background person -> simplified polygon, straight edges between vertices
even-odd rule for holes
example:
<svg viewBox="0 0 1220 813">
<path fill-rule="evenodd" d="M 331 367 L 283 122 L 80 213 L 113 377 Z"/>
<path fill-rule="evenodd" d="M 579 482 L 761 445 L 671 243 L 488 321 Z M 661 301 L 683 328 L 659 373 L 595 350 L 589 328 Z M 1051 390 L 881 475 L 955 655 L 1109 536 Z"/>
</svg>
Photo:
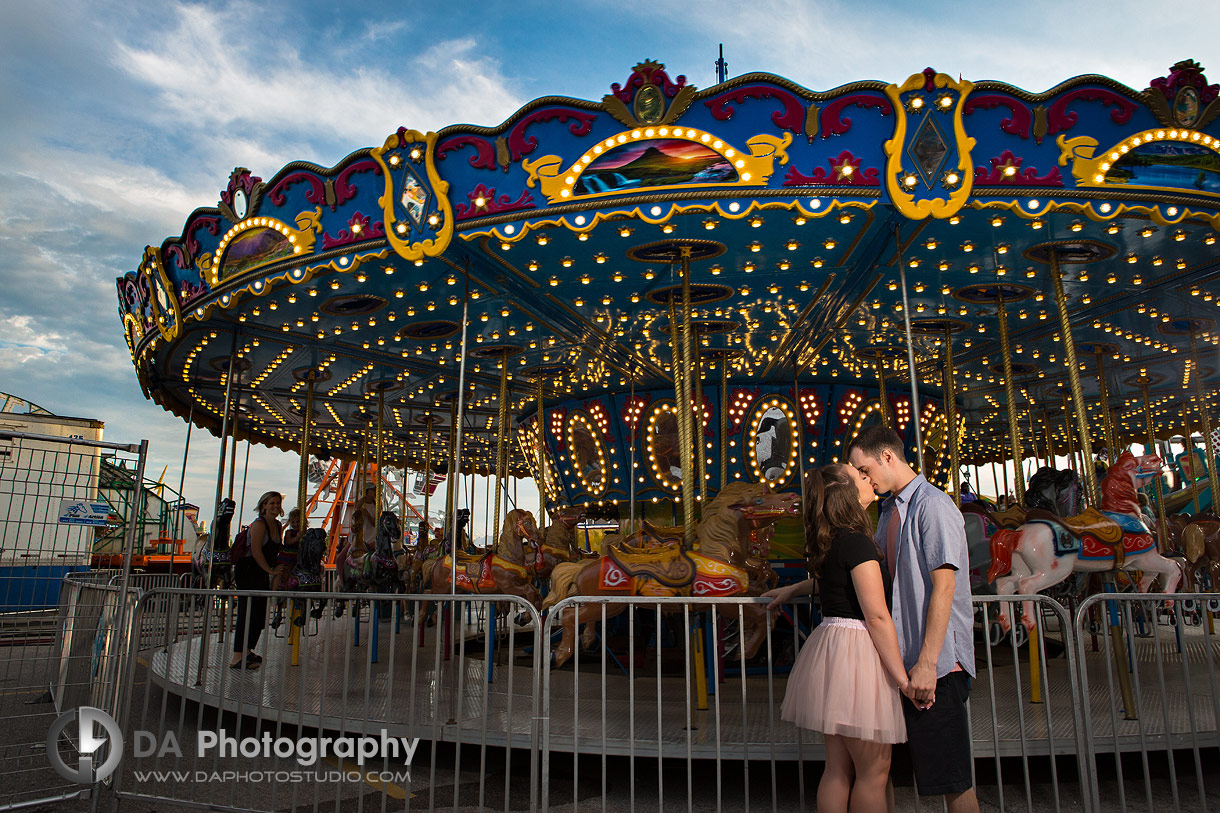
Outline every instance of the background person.
<svg viewBox="0 0 1220 813">
<path fill-rule="evenodd" d="M 950 813 L 965 813 L 979 810 L 972 778 L 971 736 L 966 708 L 971 680 L 975 673 L 973 607 L 970 594 L 968 553 L 962 514 L 950 497 L 914 472 L 906 460 L 903 440 L 888 426 L 874 426 L 862 431 L 847 447 L 850 463 L 871 483 L 877 494 L 889 493 L 880 513 L 876 537 L 893 580 L 893 616 L 909 683 L 904 693 L 910 702 L 903 702 L 910 753 L 920 796 L 943 795 Z"/>
<path fill-rule="evenodd" d="M 240 591 L 270 589 L 270 578 L 276 568 L 271 564 L 277 561 L 282 539 L 282 527 L 278 519 L 282 514 L 282 495 L 272 491 L 260 496 L 256 510 L 258 515 L 248 528 L 249 553 L 233 564 L 236 587 Z M 266 623 L 267 600 L 265 596 L 238 596 L 236 630 L 233 636 L 233 658 L 229 667 L 253 669 L 260 667 L 262 659 L 254 652 Z"/>
<path fill-rule="evenodd" d="M 892 744 L 907 739 L 900 694 L 909 680 L 900 655 L 895 628 L 887 606 L 888 584 L 865 509 L 876 498 L 870 484 L 849 465 L 833 464 L 806 473 L 803 493 L 807 564 L 814 578 L 763 593 L 774 598 L 769 607 L 775 610 L 798 594 L 811 593 L 816 578 L 819 589 L 823 618 L 801 650 L 791 670 L 780 718 L 825 734 L 827 758 L 817 797 L 818 811 L 862 810 L 886 810 Z"/>
</svg>

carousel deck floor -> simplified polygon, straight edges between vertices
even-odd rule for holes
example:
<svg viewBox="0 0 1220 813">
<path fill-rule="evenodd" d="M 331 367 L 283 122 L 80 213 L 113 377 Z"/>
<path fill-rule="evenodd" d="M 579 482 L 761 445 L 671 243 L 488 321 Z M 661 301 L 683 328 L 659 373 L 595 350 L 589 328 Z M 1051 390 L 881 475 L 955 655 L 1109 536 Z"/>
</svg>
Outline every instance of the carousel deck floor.
<svg viewBox="0 0 1220 813">
<path fill-rule="evenodd" d="M 362 624 L 359 647 L 352 646 L 352 621 L 326 619 L 303 641 L 300 666 L 290 666 L 290 649 L 284 637 L 265 636 L 263 668 L 252 671 L 228 670 L 229 646 L 210 634 L 205 667 L 200 671 L 201 636 L 191 636 L 147 653 L 152 679 L 177 694 L 212 707 L 274 723 L 354 734 L 368 732 L 489 746 L 529 747 L 536 735 L 530 721 L 542 715 L 542 696 L 533 679 L 532 658 L 521 651 L 533 642 L 532 629 L 515 631 L 515 664 L 497 663 L 490 684 L 478 629 L 467 624 L 465 652 L 448 662 L 440 661 L 433 628 L 428 628 L 421 648 L 414 628 L 404 622 L 397 635 L 389 623 L 380 624 L 379 661 L 372 664 L 368 624 Z M 651 649 L 631 679 L 609 658 L 603 674 L 601 659 L 585 654 L 580 672 L 569 666 L 550 674 L 549 750 L 556 752 L 732 759 L 820 760 L 825 756 L 822 739 L 778 719 L 786 682 L 784 676 L 727 676 L 710 698 L 708 710 L 693 709 L 693 685 L 680 676 L 659 676 Z M 1188 628 L 1179 654 L 1172 628 L 1160 627 L 1155 638 L 1135 638 L 1132 649 L 1139 720 L 1125 719 L 1115 672 L 1103 651 L 1087 653 L 1088 703 L 1094 746 L 1100 753 L 1220 745 L 1220 635 L 1207 636 L 1206 628 Z M 976 757 L 1077 753 L 1073 718 L 1077 706 L 1065 655 L 1047 659 L 1043 703 L 1030 703 L 1027 663 L 1014 668 L 1009 645 L 995 647 L 990 668 L 981 649 L 970 705 Z"/>
</svg>

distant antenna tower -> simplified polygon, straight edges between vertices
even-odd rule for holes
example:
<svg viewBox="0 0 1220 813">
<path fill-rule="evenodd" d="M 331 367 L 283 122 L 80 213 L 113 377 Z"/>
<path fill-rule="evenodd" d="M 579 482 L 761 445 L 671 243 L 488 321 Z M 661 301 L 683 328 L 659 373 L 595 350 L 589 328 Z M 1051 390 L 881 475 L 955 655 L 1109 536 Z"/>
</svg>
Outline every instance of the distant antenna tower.
<svg viewBox="0 0 1220 813">
<path fill-rule="evenodd" d="M 718 84 L 726 81 L 728 73 L 728 62 L 724 59 L 723 42 L 719 46 L 719 57 L 715 63 Z"/>
</svg>

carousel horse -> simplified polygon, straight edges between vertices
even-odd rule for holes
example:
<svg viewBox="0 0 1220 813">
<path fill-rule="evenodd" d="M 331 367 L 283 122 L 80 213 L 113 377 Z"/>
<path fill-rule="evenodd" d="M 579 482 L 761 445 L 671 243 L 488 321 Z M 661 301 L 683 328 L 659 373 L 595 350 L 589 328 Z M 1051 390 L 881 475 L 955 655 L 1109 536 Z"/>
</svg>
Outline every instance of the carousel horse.
<svg viewBox="0 0 1220 813">
<path fill-rule="evenodd" d="M 623 541 L 603 543 L 605 554 L 583 562 L 557 564 L 552 577 L 552 588 L 543 607 L 547 609 L 570 595 L 672 596 L 719 597 L 760 595 L 775 584 L 775 575 L 768 561 L 755 555 L 766 551 L 771 526 L 782 517 L 799 517 L 799 500 L 795 494 L 773 494 L 762 484 L 736 482 L 727 485 L 705 507 L 697 529 L 698 551 L 684 551 L 680 536 L 665 544 L 634 546 L 629 543 L 656 538 L 651 531 L 640 531 Z M 744 657 L 753 657 L 765 639 L 771 619 L 764 604 L 735 605 L 716 605 L 718 613 L 733 620 L 743 611 Z M 567 609 L 562 622 L 562 638 L 551 659 L 554 667 L 562 666 L 573 654 L 578 626 L 603 619 L 603 605 L 587 604 Z M 606 619 L 624 612 L 628 605 L 605 605 Z"/>
<path fill-rule="evenodd" d="M 1137 494 L 1137 482 L 1160 472 L 1161 460 L 1155 455 L 1136 456 L 1126 450 L 1108 471 L 1101 484 L 1101 510 L 1092 507 L 1074 516 L 1062 517 L 1040 509 L 1030 509 L 1026 523 L 1016 530 L 1000 529 L 991 539 L 992 563 L 987 575 L 989 582 L 996 582 L 996 594 L 1038 593 L 1063 581 L 1074 572 L 1098 572 L 1114 570 L 1142 571 L 1139 590 L 1147 593 L 1158 576 L 1164 576 L 1164 593 L 1174 593 L 1184 573 L 1179 563 L 1157 552 L 1155 538 L 1143 521 Z M 1002 604 L 997 620 L 1005 633 L 1011 629 L 1008 605 Z M 1034 623 L 1032 603 L 1027 601 L 1022 608 L 1022 621 L 1031 631 Z"/>
<path fill-rule="evenodd" d="M 1018 529 L 1025 521 L 1028 509 L 1039 509 L 1052 512 L 1059 516 L 1072 516 L 1080 511 L 1080 494 L 1079 479 L 1072 469 L 1057 470 L 1049 467 L 1041 467 L 1031 477 L 1025 493 L 1024 503 L 1002 511 L 989 509 L 981 500 L 961 505 L 968 546 L 972 592 L 991 594 L 994 590 L 986 576 L 991 563 L 991 540 L 1000 529 Z"/>
<path fill-rule="evenodd" d="M 528 569 L 524 543 L 536 546 L 539 533 L 533 513 L 523 509 L 513 509 L 507 512 L 497 543 L 491 552 L 473 555 L 466 553 L 459 547 L 456 552 L 456 584 L 454 584 L 455 562 L 454 555 L 447 553 L 440 558 L 429 560 L 424 564 L 423 577 L 432 594 L 439 595 L 457 592 L 481 594 L 505 594 L 519 596 L 538 608 L 540 599 Z"/>
<path fill-rule="evenodd" d="M 534 569 L 538 579 L 545 581 L 549 579 L 556 565 L 579 560 L 583 553 L 576 541 L 575 526 L 584 516 L 583 509 L 572 506 L 557 509 L 552 514 L 552 522 L 547 528 L 541 545 L 537 547 Z"/>
<path fill-rule="evenodd" d="M 225 497 L 219 504 L 215 523 L 210 534 L 202 535 L 191 557 L 194 585 L 206 589 L 232 587 L 232 564 L 230 560 L 230 551 L 231 541 L 230 530 L 236 502 Z M 208 584 L 209 562 L 211 567 L 211 584 Z"/>
<path fill-rule="evenodd" d="M 1216 591 L 1220 585 L 1220 520 L 1209 514 L 1201 514 L 1198 519 L 1190 519 L 1181 530 L 1181 537 L 1188 564 L 1186 571 L 1186 584 L 1189 591 L 1198 591 L 1200 586 L 1199 573 L 1203 572 L 1207 577 L 1206 587 L 1211 591 Z"/>
<path fill-rule="evenodd" d="M 324 559 L 327 551 L 328 543 L 326 531 L 321 528 L 309 528 L 304 531 L 299 542 L 297 559 L 292 571 L 280 581 L 278 589 L 284 591 L 303 591 L 320 592 L 323 584 L 322 573 Z M 276 630 L 282 622 L 285 599 L 278 599 L 270 627 Z M 296 613 L 296 607 L 299 600 L 294 598 L 289 615 L 297 626 L 303 627 L 305 623 L 305 612 Z M 321 617 L 325 601 L 316 601 L 310 613 L 315 619 Z"/>
<path fill-rule="evenodd" d="M 378 522 L 374 549 L 361 555 L 352 550 L 339 566 L 340 592 L 384 593 L 405 593 L 405 586 L 395 558 L 396 546 L 401 535 L 400 523 L 396 514 L 390 511 L 383 511 Z M 342 614 L 344 606 L 340 603 L 336 608 L 336 618 Z"/>
</svg>

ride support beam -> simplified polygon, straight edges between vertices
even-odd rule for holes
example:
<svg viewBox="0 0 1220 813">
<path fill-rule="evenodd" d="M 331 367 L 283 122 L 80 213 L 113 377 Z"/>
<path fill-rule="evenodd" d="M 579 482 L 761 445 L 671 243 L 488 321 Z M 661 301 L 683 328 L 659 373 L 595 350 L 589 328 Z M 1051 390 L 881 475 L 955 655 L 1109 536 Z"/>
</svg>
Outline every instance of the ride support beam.
<svg viewBox="0 0 1220 813">
<path fill-rule="evenodd" d="M 1092 446 L 1079 371 L 1079 367 L 1066 295 L 1063 284 L 1058 252 L 1052 249 L 1050 253 L 1051 275 L 1059 318 L 1061 339 L 1064 348 L 1073 400 L 1077 407 L 1075 414 L 1083 465 L 1083 474 L 1090 505 L 1098 506 L 1098 492 L 1093 460 Z"/>
<path fill-rule="evenodd" d="M 1009 431 L 1014 472 L 1015 497 L 1018 503 L 1023 503 L 1025 487 L 1021 465 L 1022 453 L 1017 416 L 1009 337 L 1009 331 L 1003 294 L 1001 290 L 998 300 L 997 316 L 1000 330 L 1001 353 L 1004 376 L 1004 384 L 1007 403 L 1007 419 Z"/>
</svg>

